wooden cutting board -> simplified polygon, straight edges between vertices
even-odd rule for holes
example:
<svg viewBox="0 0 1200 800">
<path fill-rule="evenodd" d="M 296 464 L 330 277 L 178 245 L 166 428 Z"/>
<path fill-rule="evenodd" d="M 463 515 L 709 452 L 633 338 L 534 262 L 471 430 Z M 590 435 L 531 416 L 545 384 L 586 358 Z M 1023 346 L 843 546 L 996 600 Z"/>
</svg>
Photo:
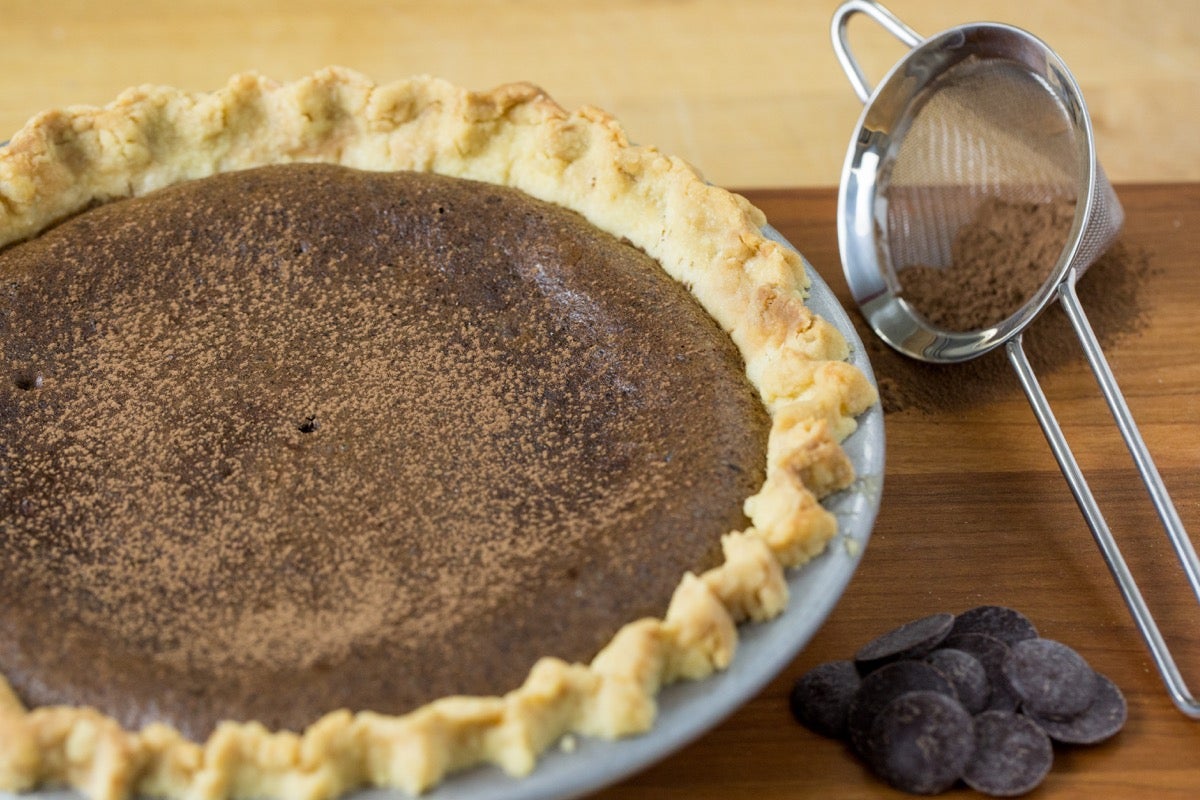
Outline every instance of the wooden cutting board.
<svg viewBox="0 0 1200 800">
<path fill-rule="evenodd" d="M 916 401 L 886 415 L 887 463 L 882 505 L 872 537 L 857 573 L 831 616 L 804 652 L 763 692 L 711 733 L 647 771 L 596 796 L 605 800 L 688 798 L 693 800 L 904 797 L 869 774 L 842 744 L 816 736 L 790 720 L 786 695 L 802 672 L 823 661 L 848 657 L 865 641 L 908 620 L 940 611 L 961 611 L 979 604 L 1004 604 L 1021 610 L 1037 624 L 1042 635 L 1070 644 L 1123 689 L 1129 704 L 1129 720 L 1119 736 L 1097 747 L 1056 748 L 1054 768 L 1033 798 L 1200 797 L 1200 724 L 1175 711 L 1023 396 L 1001 354 L 988 363 L 926 371 L 875 353 L 871 359 L 882 380 L 905 380 Z M 1116 249 L 1085 276 L 1079 290 L 1120 384 L 1194 543 L 1200 540 L 1200 184 L 1118 186 L 1127 221 Z M 1026 336 L 1030 349 L 1039 349 L 1043 386 L 1193 693 L 1200 693 L 1200 606 L 1188 588 L 1078 347 L 1065 342 L 1052 314 L 1043 316 Z M 835 229 L 835 189 L 747 191 L 777 229 L 805 255 L 849 309 L 853 308 L 841 272 Z M 960 787 L 947 796 L 982 796 Z"/>
</svg>

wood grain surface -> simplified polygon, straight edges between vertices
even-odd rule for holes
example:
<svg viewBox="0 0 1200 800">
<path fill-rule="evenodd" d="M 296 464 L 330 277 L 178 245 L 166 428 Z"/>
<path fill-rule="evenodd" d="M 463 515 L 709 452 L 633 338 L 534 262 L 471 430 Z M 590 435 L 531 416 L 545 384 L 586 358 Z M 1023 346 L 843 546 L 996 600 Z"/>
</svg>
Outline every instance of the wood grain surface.
<svg viewBox="0 0 1200 800">
<path fill-rule="evenodd" d="M 235 72 L 254 69 L 279 80 L 295 79 L 330 63 L 356 68 L 381 82 L 427 72 L 479 90 L 516 79 L 537 82 L 568 108 L 593 103 L 621 118 L 632 138 L 688 159 L 719 185 L 748 187 L 835 186 L 860 107 L 832 52 L 829 29 L 836 0 L 605 0 L 104 0 L 1 0 L 0 5 L 0 141 L 43 108 L 79 103 L 103 104 L 132 84 L 161 83 L 197 91 L 218 88 Z M 1200 138 L 1194 134 L 1200 106 L 1200 33 L 1194 0 L 1066 0 L 1025 4 L 1005 0 L 889 0 L 893 11 L 924 36 L 973 20 L 1003 21 L 1025 27 L 1056 49 L 1080 81 L 1097 129 L 1099 158 L 1115 182 L 1200 180 Z M 850 25 L 851 40 L 871 79 L 879 79 L 904 49 L 873 23 L 857 17 Z"/>
<path fill-rule="evenodd" d="M 897 411 L 886 416 L 887 458 L 882 505 L 876 526 L 858 571 L 832 614 L 805 651 L 765 691 L 704 738 L 628 782 L 596 795 L 597 800 L 865 798 L 906 796 L 877 781 L 842 745 L 810 733 L 790 720 L 786 694 L 802 672 L 823 661 L 848 657 L 869 639 L 911 619 L 941 611 L 958 612 L 979 604 L 1007 604 L 1027 614 L 1045 636 L 1070 644 L 1121 687 L 1129 702 L 1129 721 L 1119 736 L 1097 747 L 1057 748 L 1054 768 L 1033 798 L 1192 798 L 1200 796 L 1200 721 L 1188 721 L 1171 703 L 1018 385 L 999 363 L 984 400 L 947 403 L 945 409 Z M 1200 541 L 1200 365 L 1195 342 L 1200 338 L 1200 275 L 1200 184 L 1118 186 L 1128 218 L 1118 246 L 1145 258 L 1145 271 L 1129 302 L 1137 312 L 1136 330 L 1106 335 L 1108 358 L 1194 543 Z M 1083 469 L 1194 693 L 1200 691 L 1200 606 L 1190 593 L 1080 352 L 1059 360 L 1041 379 Z M 848 308 L 853 307 L 842 278 L 835 233 L 836 192 L 829 190 L 747 191 L 772 222 L 809 260 Z M 953 391 L 956 367 L 932 376 Z M 1036 322 L 1026 337 L 1033 341 L 1052 319 Z M 981 796 L 962 788 L 946 796 Z M 1107 274 L 1106 285 L 1131 288 Z M 1105 331 L 1105 319 L 1095 318 L 1097 331 Z"/>
</svg>

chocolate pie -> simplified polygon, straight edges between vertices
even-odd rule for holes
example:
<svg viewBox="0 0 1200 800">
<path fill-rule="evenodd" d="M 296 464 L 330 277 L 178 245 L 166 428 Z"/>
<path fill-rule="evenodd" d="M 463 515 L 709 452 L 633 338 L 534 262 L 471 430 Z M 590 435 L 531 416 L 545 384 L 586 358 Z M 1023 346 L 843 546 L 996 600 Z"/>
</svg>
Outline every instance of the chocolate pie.
<svg viewBox="0 0 1200 800">
<path fill-rule="evenodd" d="M 362 785 L 426 790 L 452 770 L 484 761 L 523 775 L 547 746 L 569 732 L 616 738 L 648 729 L 661 685 L 721 670 L 733 656 L 737 622 L 775 617 L 787 601 L 783 571 L 822 551 L 837 525 L 818 499 L 849 484 L 854 473 L 839 444 L 875 397 L 871 384 L 847 362 L 843 337 L 803 305 L 806 277 L 796 255 L 761 236 L 762 215 L 737 196 L 706 184 L 683 162 L 628 143 L 614 120 L 591 108 L 569 114 L 528 84 L 474 94 L 427 77 L 383 86 L 333 68 L 287 86 L 246 74 L 212 95 L 149 87 L 129 91 L 105 108 L 50 111 L 32 120 L 0 153 L 0 790 L 66 782 L 94 798 L 274 796 L 333 797 Z"/>
</svg>

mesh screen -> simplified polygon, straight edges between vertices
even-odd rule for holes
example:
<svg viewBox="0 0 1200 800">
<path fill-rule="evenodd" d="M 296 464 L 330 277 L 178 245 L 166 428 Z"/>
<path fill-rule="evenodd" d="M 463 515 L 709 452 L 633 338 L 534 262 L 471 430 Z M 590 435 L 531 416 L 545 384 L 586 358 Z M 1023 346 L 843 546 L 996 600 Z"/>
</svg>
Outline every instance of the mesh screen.
<svg viewBox="0 0 1200 800">
<path fill-rule="evenodd" d="M 905 266 L 947 267 L 951 264 L 953 242 L 960 228 L 975 218 L 982 204 L 990 200 L 1014 203 L 1075 202 L 1081 188 L 1081 141 L 1069 113 L 1049 86 L 1018 64 L 1001 60 L 969 58 L 943 73 L 929 88 L 907 131 L 900 134 L 900 143 L 881 194 L 886 203 L 886 251 L 902 285 Z M 1046 276 L 1054 266 L 1054 261 L 1045 265 Z"/>
</svg>

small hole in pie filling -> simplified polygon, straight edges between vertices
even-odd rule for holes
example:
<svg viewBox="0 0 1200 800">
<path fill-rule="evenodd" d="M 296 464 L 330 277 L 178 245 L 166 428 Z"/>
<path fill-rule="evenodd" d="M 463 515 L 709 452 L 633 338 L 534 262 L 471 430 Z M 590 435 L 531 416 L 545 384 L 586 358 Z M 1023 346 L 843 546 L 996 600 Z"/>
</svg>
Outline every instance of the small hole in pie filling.
<svg viewBox="0 0 1200 800">
<path fill-rule="evenodd" d="M 30 391 L 43 388 L 44 382 L 44 377 L 41 373 L 35 372 L 25 372 L 17 375 L 14 380 L 15 387 L 22 391 Z"/>
<path fill-rule="evenodd" d="M 36 496 L 36 514 L 0 516 L 0 595 L 9 599 L 0 633 L 0 669 L 28 705 L 89 704 L 132 728 L 162 720 L 199 739 L 225 718 L 297 730 L 338 707 L 397 714 L 452 694 L 499 695 L 519 686 L 540 656 L 587 662 L 626 621 L 663 613 L 683 574 L 719 564 L 721 535 L 746 526 L 741 503 L 762 485 L 768 419 L 732 344 L 687 292 L 641 252 L 594 228 L 577 215 L 508 189 L 443 177 L 295 164 L 221 175 L 95 208 L 0 254 L 0 269 L 23 276 L 1 352 L 55 352 L 54 393 L 0 419 L 0 511 Z M 95 320 L 94 333 L 81 337 L 70 320 Z M 59 636 L 42 636 L 48 615 L 60 626 Z"/>
</svg>

